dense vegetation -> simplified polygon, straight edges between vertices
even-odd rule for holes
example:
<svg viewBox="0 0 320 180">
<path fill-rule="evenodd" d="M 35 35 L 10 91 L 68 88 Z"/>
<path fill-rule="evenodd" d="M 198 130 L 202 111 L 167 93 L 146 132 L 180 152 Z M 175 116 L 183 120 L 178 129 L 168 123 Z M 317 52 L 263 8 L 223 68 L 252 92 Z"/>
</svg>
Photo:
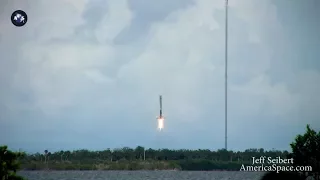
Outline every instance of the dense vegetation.
<svg viewBox="0 0 320 180">
<path fill-rule="evenodd" d="M 312 166 L 314 172 L 302 175 L 305 177 L 312 175 L 315 179 L 319 179 L 320 165 L 320 132 L 317 133 L 308 126 L 305 135 L 298 135 L 295 140 L 291 145 L 292 153 L 285 151 L 271 150 L 267 151 L 263 149 L 249 149 L 242 152 L 238 151 L 236 152 L 223 149 L 215 151 L 205 150 L 191 150 L 183 149 L 179 150 L 159 149 L 144 149 L 144 147 L 139 146 L 134 149 L 127 147 L 112 150 L 108 149 L 101 151 L 93 151 L 85 150 L 50 152 L 46 149 L 43 153 L 29 154 L 23 156 L 19 153 L 15 153 L 6 150 L 6 147 L 2 147 L 0 159 L 1 165 L 1 176 L 13 174 L 17 167 L 16 160 L 20 157 L 21 167 L 26 170 L 41 170 L 45 169 L 58 170 L 142 170 L 150 170 L 234 170 L 238 171 L 242 164 L 246 164 L 251 165 L 252 157 L 257 157 L 264 156 L 271 157 L 294 158 L 294 165 L 305 165 Z M 8 162 L 8 154 L 3 155 L 4 149 L 11 155 Z"/>
<path fill-rule="evenodd" d="M 97 151 L 82 150 L 70 151 L 63 151 L 50 153 L 46 150 L 43 154 L 38 153 L 27 155 L 22 161 L 24 169 L 41 169 L 45 168 L 56 169 L 81 169 L 85 170 L 100 169 L 108 170 L 121 169 L 128 169 L 132 170 L 139 169 L 172 169 L 195 170 L 239 170 L 241 164 L 250 164 L 253 156 L 257 157 L 261 155 L 275 157 L 279 156 L 285 158 L 289 153 L 286 151 L 275 151 L 277 150 L 266 151 L 263 149 L 249 149 L 243 152 L 235 152 L 222 149 L 217 151 L 203 150 L 177 150 L 161 149 L 157 150 L 153 149 L 145 149 L 139 146 L 134 149 L 126 147 L 120 149 Z"/>
<path fill-rule="evenodd" d="M 309 125 L 308 124 L 306 130 L 305 134 L 301 135 L 297 135 L 294 142 L 289 145 L 291 145 L 292 153 L 289 154 L 289 158 L 293 157 L 294 161 L 295 166 L 312 166 L 313 171 L 311 174 L 305 173 L 303 174 L 305 177 L 312 176 L 317 180 L 320 180 L 320 131 L 316 132 L 315 130 L 311 129 Z"/>
<path fill-rule="evenodd" d="M 21 158 L 26 154 L 22 153 L 13 152 L 7 149 L 7 146 L 0 146 L 0 176 L 1 180 L 23 180 L 23 178 L 15 174 L 20 167 L 19 166 L 19 161 L 18 163 L 19 158 Z"/>
</svg>

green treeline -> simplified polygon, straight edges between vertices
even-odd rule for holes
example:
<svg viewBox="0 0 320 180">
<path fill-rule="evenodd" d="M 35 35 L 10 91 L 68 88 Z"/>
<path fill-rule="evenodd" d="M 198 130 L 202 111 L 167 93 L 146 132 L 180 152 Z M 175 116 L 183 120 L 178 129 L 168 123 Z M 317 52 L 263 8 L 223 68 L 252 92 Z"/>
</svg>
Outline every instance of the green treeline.
<svg viewBox="0 0 320 180">
<path fill-rule="evenodd" d="M 30 170 L 44 169 L 46 168 L 58 170 L 69 170 L 73 169 L 92 170 L 100 169 L 101 170 L 109 170 L 126 169 L 130 170 L 145 169 L 163 169 L 196 170 L 239 170 L 242 163 L 243 164 L 250 164 L 253 157 L 265 156 L 272 157 L 280 157 L 284 158 L 288 156 L 289 152 L 285 151 L 276 151 L 278 150 L 266 151 L 263 149 L 249 149 L 242 152 L 238 151 L 237 152 L 224 150 L 224 149 L 212 151 L 204 149 L 192 150 L 183 149 L 179 150 L 161 149 L 145 149 L 141 146 L 139 146 L 134 149 L 127 147 L 112 150 L 108 149 L 101 151 L 93 151 L 85 150 L 50 152 L 46 150 L 42 153 L 30 154 L 21 159 L 22 168 Z"/>
<path fill-rule="evenodd" d="M 1 174 L 10 171 L 12 175 L 18 168 L 10 163 L 16 164 L 19 160 L 22 169 L 27 170 L 117 170 L 232 170 L 239 171 L 242 164 L 247 165 L 252 165 L 252 157 L 257 157 L 264 156 L 269 157 L 294 158 L 294 166 L 312 166 L 312 172 L 302 172 L 303 177 L 314 176 L 315 179 L 319 179 L 320 165 L 320 132 L 311 129 L 308 124 L 305 134 L 297 136 L 291 145 L 292 152 L 285 151 L 257 149 L 248 149 L 242 152 L 238 151 L 230 151 L 223 149 L 212 151 L 204 149 L 193 150 L 183 149 L 178 150 L 162 149 L 149 149 L 139 146 L 134 149 L 127 147 L 116 149 L 108 149 L 101 151 L 78 150 L 72 151 L 66 151 L 52 152 L 45 150 L 41 153 L 32 154 L 16 153 L 7 150 L 7 147 L 0 147 L 1 152 L 0 155 Z M 3 159 L 7 159 L 6 163 Z M 12 170 L 8 170 L 9 166 Z M 8 153 L 3 154 L 4 151 Z"/>
<path fill-rule="evenodd" d="M 157 150 L 153 149 L 145 149 L 141 146 L 139 146 L 134 149 L 127 147 L 112 150 L 108 149 L 101 151 L 93 151 L 85 150 L 50 152 L 46 151 L 42 153 L 31 154 L 26 156 L 21 160 L 23 168 L 30 170 L 43 169 L 45 168 L 62 170 L 67 169 L 76 169 L 89 170 L 96 169 L 107 170 L 126 169 L 130 170 L 143 169 L 165 169 L 200 170 L 239 170 L 242 163 L 243 164 L 250 164 L 252 160 L 252 157 L 266 156 L 271 157 L 280 157 L 284 158 L 288 156 L 289 152 L 285 151 L 279 151 L 275 150 L 267 151 L 263 149 L 249 149 L 242 152 L 227 151 L 223 149 L 215 151 L 205 150 L 191 150 L 183 149 L 179 150 L 161 149 Z"/>
</svg>

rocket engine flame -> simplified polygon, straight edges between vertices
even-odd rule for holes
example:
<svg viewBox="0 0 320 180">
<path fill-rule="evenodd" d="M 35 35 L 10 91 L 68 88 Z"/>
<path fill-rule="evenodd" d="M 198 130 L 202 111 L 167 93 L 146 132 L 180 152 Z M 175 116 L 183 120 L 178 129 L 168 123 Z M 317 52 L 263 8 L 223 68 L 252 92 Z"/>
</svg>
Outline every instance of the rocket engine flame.
<svg viewBox="0 0 320 180">
<path fill-rule="evenodd" d="M 161 131 L 164 127 L 164 118 L 158 118 L 158 129 Z"/>
</svg>

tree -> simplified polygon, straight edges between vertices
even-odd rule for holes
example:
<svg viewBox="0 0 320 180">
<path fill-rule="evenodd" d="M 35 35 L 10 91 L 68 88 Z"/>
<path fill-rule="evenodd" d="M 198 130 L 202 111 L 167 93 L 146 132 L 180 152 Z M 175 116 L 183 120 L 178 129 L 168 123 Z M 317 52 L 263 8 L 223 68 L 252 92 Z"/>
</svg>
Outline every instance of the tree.
<svg viewBox="0 0 320 180">
<path fill-rule="evenodd" d="M 141 146 L 137 146 L 134 151 L 135 151 L 136 157 L 136 159 L 142 159 L 144 152 L 145 148 Z"/>
<path fill-rule="evenodd" d="M 44 150 L 45 162 L 46 164 L 47 160 L 48 150 Z"/>
<path fill-rule="evenodd" d="M 59 152 L 61 162 L 63 162 L 63 159 L 64 151 L 61 150 L 60 153 Z"/>
<path fill-rule="evenodd" d="M 304 174 L 305 177 L 312 176 L 317 180 L 319 180 L 320 178 L 320 131 L 317 133 L 315 130 L 311 129 L 309 125 L 307 125 L 305 134 L 301 135 L 297 135 L 294 142 L 290 144 L 291 148 L 292 148 L 292 152 L 289 156 L 293 158 L 294 160 L 294 165 L 299 166 L 311 166 L 313 171 L 313 172 L 309 173 L 309 175 L 306 171 Z"/>
<path fill-rule="evenodd" d="M 18 159 L 24 157 L 25 155 L 24 153 L 20 152 L 13 152 L 9 150 L 7 146 L 0 146 L 0 179 L 3 180 L 22 180 L 24 179 L 20 176 L 16 175 L 17 170 L 20 168 L 20 163 L 19 165 Z"/>
</svg>

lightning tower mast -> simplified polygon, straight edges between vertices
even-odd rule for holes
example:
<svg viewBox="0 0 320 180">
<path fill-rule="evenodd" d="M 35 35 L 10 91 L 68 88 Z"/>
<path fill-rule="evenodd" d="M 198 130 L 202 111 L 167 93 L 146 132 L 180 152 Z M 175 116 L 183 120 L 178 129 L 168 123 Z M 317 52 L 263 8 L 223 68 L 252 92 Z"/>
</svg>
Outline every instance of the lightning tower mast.
<svg viewBox="0 0 320 180">
<path fill-rule="evenodd" d="M 225 0 L 225 148 L 227 151 L 227 106 L 228 108 L 227 103 L 228 98 L 227 93 L 227 89 L 228 85 L 227 81 L 228 59 L 228 0 Z"/>
</svg>

